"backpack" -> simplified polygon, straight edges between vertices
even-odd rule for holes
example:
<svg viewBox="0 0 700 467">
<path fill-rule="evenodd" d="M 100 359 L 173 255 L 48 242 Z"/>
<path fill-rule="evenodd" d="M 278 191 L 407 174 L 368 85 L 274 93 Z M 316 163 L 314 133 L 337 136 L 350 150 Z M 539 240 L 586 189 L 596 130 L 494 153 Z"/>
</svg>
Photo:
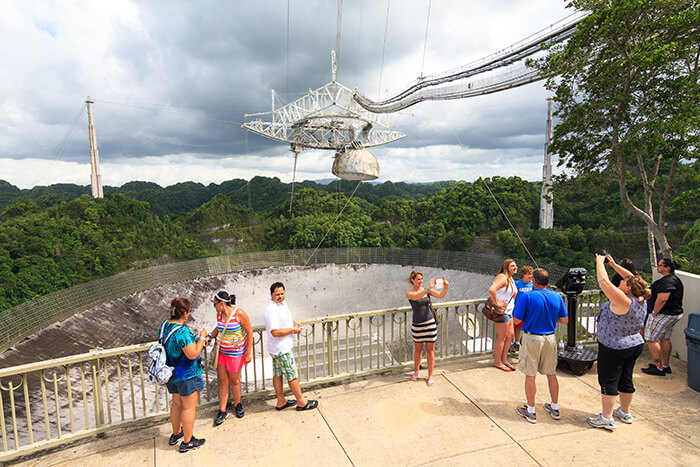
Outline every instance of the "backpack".
<svg viewBox="0 0 700 467">
<path fill-rule="evenodd" d="M 168 382 L 172 376 L 175 367 L 182 356 L 180 356 L 172 367 L 167 365 L 167 354 L 164 346 L 174 332 L 185 326 L 181 325 L 176 327 L 163 339 L 164 328 L 167 320 L 162 323 L 160 328 L 159 341 L 149 348 L 148 355 L 152 360 L 148 369 L 148 380 L 162 386 Z"/>
</svg>

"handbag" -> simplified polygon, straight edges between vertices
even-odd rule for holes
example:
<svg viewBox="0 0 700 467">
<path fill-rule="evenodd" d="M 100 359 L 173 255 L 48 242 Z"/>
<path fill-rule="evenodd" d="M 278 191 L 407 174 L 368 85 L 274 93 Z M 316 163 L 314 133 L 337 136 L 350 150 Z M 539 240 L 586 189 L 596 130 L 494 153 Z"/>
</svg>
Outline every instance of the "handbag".
<svg viewBox="0 0 700 467">
<path fill-rule="evenodd" d="M 224 335 L 227 329 L 228 324 L 233 317 L 234 313 L 232 313 L 225 325 L 222 332 L 217 335 L 217 341 L 211 353 L 211 357 L 209 363 L 212 369 L 215 370 L 217 369 L 219 352 L 220 350 L 220 337 Z"/>
<path fill-rule="evenodd" d="M 431 297 L 429 293 L 427 293 L 428 301 L 431 312 L 435 321 L 436 325 L 440 325 L 441 318 L 439 314 L 438 314 L 433 306 L 431 299 Z"/>
<path fill-rule="evenodd" d="M 514 295 L 510 297 L 512 298 L 505 304 L 501 304 L 497 301 L 493 300 L 490 295 L 489 295 L 482 309 L 482 313 L 485 315 L 488 320 L 496 322 L 501 320 L 503 318 L 506 309 L 511 300 L 513 299 Z"/>
</svg>

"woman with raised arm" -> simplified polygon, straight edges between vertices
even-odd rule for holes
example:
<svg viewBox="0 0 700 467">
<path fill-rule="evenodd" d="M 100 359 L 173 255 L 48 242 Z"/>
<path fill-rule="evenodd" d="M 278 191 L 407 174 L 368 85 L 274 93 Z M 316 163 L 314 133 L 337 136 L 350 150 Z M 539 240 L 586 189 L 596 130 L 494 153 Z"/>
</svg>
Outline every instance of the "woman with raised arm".
<svg viewBox="0 0 700 467">
<path fill-rule="evenodd" d="M 215 426 L 221 425 L 228 416 L 227 407 L 229 395 L 229 388 L 234 404 L 234 410 L 237 418 L 242 418 L 245 414 L 241 399 L 242 392 L 240 379 L 242 368 L 251 361 L 253 348 L 253 335 L 251 323 L 247 314 L 240 308 L 234 306 L 236 299 L 235 295 L 220 290 L 214 297 L 212 301 L 217 314 L 217 327 L 212 331 L 211 336 L 218 339 L 219 345 L 219 352 L 217 364 L 217 372 L 219 399 L 219 410 L 214 421 Z"/>
<path fill-rule="evenodd" d="M 429 295 L 436 298 L 444 298 L 450 285 L 443 275 L 441 279 L 444 288 L 439 292 L 434 289 L 439 278 L 434 277 L 430 279 L 428 287 L 423 288 L 423 275 L 420 271 L 412 270 L 409 276 L 409 282 L 414 286 L 406 294 L 413 311 L 413 317 L 411 330 L 414 343 L 414 370 L 411 380 L 416 381 L 418 377 L 423 348 L 425 344 L 428 373 L 427 385 L 431 387 L 434 383 L 433 374 L 435 356 L 434 351 L 437 338 L 437 325 L 430 309 Z"/>
<path fill-rule="evenodd" d="M 639 275 L 634 275 L 620 266 L 615 266 L 615 270 L 623 277 L 619 287 L 615 287 L 610 280 L 605 266 L 606 257 L 611 264 L 615 264 L 610 256 L 596 255 L 596 269 L 598 284 L 609 301 L 603 304 L 600 309 L 597 328 L 598 354 L 597 368 L 598 372 L 598 381 L 601 388 L 602 412 L 596 417 L 591 417 L 586 420 L 593 427 L 606 429 L 611 431 L 617 428 L 614 417 L 627 424 L 634 422 L 630 413 L 630 407 L 634 391 L 633 376 L 634 364 L 644 348 L 644 340 L 640 332 L 646 313 L 646 301 L 651 295 L 648 285 Z M 620 406 L 613 408 L 619 395 Z"/>
<path fill-rule="evenodd" d="M 498 273 L 489 289 L 489 295 L 493 301 L 507 306 L 503 317 L 499 322 L 494 322 L 494 326 L 496 333 L 496 338 L 494 342 L 494 361 L 493 366 L 505 372 L 515 371 L 516 367 L 510 364 L 507 359 L 509 348 L 514 335 L 514 328 L 512 318 L 512 314 L 515 304 L 515 297 L 517 294 L 517 289 L 514 281 L 512 277 L 517 273 L 518 269 L 516 262 L 512 259 L 505 259 Z"/>
<path fill-rule="evenodd" d="M 170 380 L 166 385 L 168 391 L 172 396 L 170 415 L 173 432 L 169 439 L 169 444 L 173 447 L 181 438 L 182 440 L 178 451 L 182 453 L 199 448 L 205 443 L 205 439 L 193 436 L 193 430 L 199 393 L 205 386 L 202 376 L 202 368 L 199 361 L 201 353 L 206 344 L 207 331 L 203 329 L 199 331 L 188 328 L 185 323 L 191 316 L 191 304 L 187 298 L 179 297 L 172 300 L 170 306 L 169 319 L 163 322 L 161 335 L 168 335 L 173 332 L 171 336 L 164 345 L 167 355 L 166 364 L 175 368 Z"/>
</svg>

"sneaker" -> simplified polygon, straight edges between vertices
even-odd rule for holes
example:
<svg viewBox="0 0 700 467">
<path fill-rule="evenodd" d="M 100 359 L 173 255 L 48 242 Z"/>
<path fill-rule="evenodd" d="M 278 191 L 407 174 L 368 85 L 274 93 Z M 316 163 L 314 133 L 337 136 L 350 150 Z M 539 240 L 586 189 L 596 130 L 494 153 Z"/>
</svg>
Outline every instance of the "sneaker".
<svg viewBox="0 0 700 467">
<path fill-rule="evenodd" d="M 613 410 L 613 416 L 617 418 L 621 421 L 627 424 L 632 424 L 633 420 L 630 413 L 624 414 L 620 409 L 620 407 L 617 408 Z"/>
<path fill-rule="evenodd" d="M 179 451 L 181 453 L 183 453 L 200 448 L 207 441 L 204 439 L 199 439 L 192 436 L 190 442 L 186 443 L 184 441 L 180 444 Z"/>
<path fill-rule="evenodd" d="M 227 411 L 218 411 L 218 412 L 214 421 L 214 426 L 218 426 L 222 424 L 228 417 L 229 415 Z"/>
<path fill-rule="evenodd" d="M 176 445 L 178 441 L 184 437 L 184 434 L 182 430 L 181 430 L 179 434 L 176 434 L 170 435 L 169 440 L 169 445 L 172 446 Z"/>
<path fill-rule="evenodd" d="M 514 354 L 518 353 L 520 348 L 520 344 L 516 342 L 513 342 L 510 347 L 509 349 L 509 353 Z"/>
<path fill-rule="evenodd" d="M 654 365 L 650 367 L 646 368 L 642 368 L 642 372 L 646 374 L 657 376 L 666 376 L 666 372 L 662 369 L 660 369 Z"/>
<path fill-rule="evenodd" d="M 534 413 L 529 413 L 526 405 L 521 406 L 517 407 L 516 411 L 520 416 L 524 418 L 530 423 L 536 423 L 536 414 Z"/>
<path fill-rule="evenodd" d="M 550 403 L 545 403 L 544 406 L 545 411 L 549 413 L 554 420 L 559 420 L 560 418 L 560 414 L 558 409 L 553 409 Z"/>
<path fill-rule="evenodd" d="M 604 420 L 601 413 L 596 417 L 589 417 L 587 420 L 589 424 L 593 427 L 598 428 L 603 428 L 612 431 L 617 428 L 616 424 L 614 419 L 608 420 Z"/>
<path fill-rule="evenodd" d="M 239 418 L 243 418 L 245 414 L 245 412 L 241 402 L 238 403 L 238 404 L 234 406 L 235 414 L 236 417 Z"/>
<path fill-rule="evenodd" d="M 664 372 L 667 374 L 672 374 L 672 370 L 670 366 L 670 365 L 667 367 L 663 367 Z M 656 368 L 656 366 L 654 363 L 650 363 L 648 366 L 648 368 Z"/>
</svg>

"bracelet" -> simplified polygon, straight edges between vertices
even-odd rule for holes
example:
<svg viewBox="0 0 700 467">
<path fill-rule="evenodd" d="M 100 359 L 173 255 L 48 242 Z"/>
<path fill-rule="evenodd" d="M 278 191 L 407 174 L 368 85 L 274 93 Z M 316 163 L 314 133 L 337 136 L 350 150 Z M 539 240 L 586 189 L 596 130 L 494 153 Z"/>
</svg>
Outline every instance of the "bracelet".
<svg viewBox="0 0 700 467">
<path fill-rule="evenodd" d="M 429 287 L 427 288 L 426 289 L 426 293 L 429 293 L 430 289 Z"/>
</svg>

